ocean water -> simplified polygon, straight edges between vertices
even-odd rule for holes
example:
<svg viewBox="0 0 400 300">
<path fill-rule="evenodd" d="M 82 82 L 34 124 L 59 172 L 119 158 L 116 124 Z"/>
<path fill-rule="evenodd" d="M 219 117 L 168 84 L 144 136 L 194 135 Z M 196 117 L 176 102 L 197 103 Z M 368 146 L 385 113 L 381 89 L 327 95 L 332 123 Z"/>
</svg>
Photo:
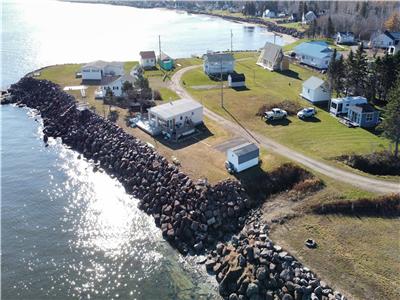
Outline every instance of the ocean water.
<svg viewBox="0 0 400 300">
<path fill-rule="evenodd" d="M 32 111 L 12 106 L 0 106 L 1 128 L 1 299 L 218 299 L 215 280 L 206 274 L 203 267 L 183 258 L 164 241 L 152 218 L 137 209 L 137 200 L 127 195 L 121 185 L 106 174 L 92 171 L 91 163 L 78 158 L 78 154 L 53 139 L 47 148 L 42 143 L 40 118 Z M 6 87 L 28 72 L 46 65 L 71 62 L 84 62 L 97 59 L 114 60 L 136 60 L 140 50 L 158 49 L 158 34 L 162 37 L 163 50 L 175 57 L 183 57 L 204 52 L 208 49 L 223 50 L 230 47 L 230 30 L 233 30 L 233 49 L 257 49 L 273 37 L 264 29 L 204 16 L 190 15 L 173 11 L 152 9 L 148 10 L 107 5 L 70 3 L 44 0 L 40 1 L 2 1 L 1 87 Z"/>
</svg>

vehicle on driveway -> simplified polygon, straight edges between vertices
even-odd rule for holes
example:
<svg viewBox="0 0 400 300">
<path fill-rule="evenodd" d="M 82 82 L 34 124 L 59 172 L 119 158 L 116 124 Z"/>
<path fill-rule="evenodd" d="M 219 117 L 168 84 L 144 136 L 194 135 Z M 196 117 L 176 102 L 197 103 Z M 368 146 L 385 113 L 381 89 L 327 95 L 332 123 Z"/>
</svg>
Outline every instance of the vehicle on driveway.
<svg viewBox="0 0 400 300">
<path fill-rule="evenodd" d="M 268 111 L 264 113 L 264 118 L 267 120 L 279 120 L 283 119 L 287 117 L 287 113 L 286 111 L 279 108 L 274 108 L 270 111 Z"/>
<path fill-rule="evenodd" d="M 311 107 L 307 108 L 305 108 L 301 110 L 297 113 L 298 118 L 302 119 L 311 118 L 315 116 L 317 112 L 315 108 Z"/>
</svg>

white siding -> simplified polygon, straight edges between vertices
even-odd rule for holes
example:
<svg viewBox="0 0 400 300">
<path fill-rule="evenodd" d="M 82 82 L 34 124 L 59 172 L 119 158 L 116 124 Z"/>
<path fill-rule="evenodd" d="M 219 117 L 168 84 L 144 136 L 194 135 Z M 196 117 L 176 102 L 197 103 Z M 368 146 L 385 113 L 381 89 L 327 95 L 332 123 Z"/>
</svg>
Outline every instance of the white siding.
<svg viewBox="0 0 400 300">
<path fill-rule="evenodd" d="M 253 159 L 247 161 L 240 164 L 238 162 L 238 157 L 230 148 L 227 152 L 227 159 L 233 166 L 236 172 L 240 172 L 254 166 L 258 165 L 259 161 L 259 158 L 257 157 Z"/>
<path fill-rule="evenodd" d="M 124 75 L 124 70 L 122 66 L 117 65 L 113 65 L 109 64 L 111 65 L 106 65 L 103 72 L 104 72 L 105 75 L 109 75 L 122 76 Z"/>
<path fill-rule="evenodd" d="M 207 61 L 205 61 L 203 67 L 205 73 L 208 74 L 220 74 L 222 70 L 222 73 L 232 73 L 234 70 L 234 62 L 222 62 L 222 69 L 221 67 L 221 63 L 219 62 L 211 63 Z"/>
<path fill-rule="evenodd" d="M 145 68 L 151 68 L 156 66 L 156 60 L 154 58 L 150 59 L 145 59 L 141 58 L 140 61 L 140 65 Z"/>
<path fill-rule="evenodd" d="M 329 56 L 326 57 L 322 59 L 314 57 L 304 54 L 300 54 L 299 53 L 298 58 L 300 62 L 317 68 L 322 69 L 327 69 L 329 64 L 330 58 Z"/>
<path fill-rule="evenodd" d="M 382 33 L 383 34 L 380 34 L 376 37 L 373 39 L 372 43 L 374 47 L 383 48 L 387 48 L 392 45 L 393 45 L 393 40 L 388 37 L 387 35 Z"/>
</svg>

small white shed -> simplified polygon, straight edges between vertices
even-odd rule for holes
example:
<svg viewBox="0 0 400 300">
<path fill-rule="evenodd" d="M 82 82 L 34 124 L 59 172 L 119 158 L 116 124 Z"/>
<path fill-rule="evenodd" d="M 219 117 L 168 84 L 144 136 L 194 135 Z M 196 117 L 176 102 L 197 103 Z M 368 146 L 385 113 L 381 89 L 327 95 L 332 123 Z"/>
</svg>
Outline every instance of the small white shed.
<svg viewBox="0 0 400 300">
<path fill-rule="evenodd" d="M 229 87 L 239 88 L 241 87 L 245 87 L 245 75 L 241 73 L 239 74 L 237 73 L 233 73 L 228 75 L 228 83 Z"/>
<path fill-rule="evenodd" d="M 302 91 L 300 94 L 300 96 L 313 103 L 317 102 L 328 101 L 330 100 L 331 95 L 328 84 L 323 80 L 317 77 L 313 76 L 312 76 L 304 82 L 303 83 L 302 87 Z"/>
<path fill-rule="evenodd" d="M 227 161 L 231 166 L 235 172 L 240 172 L 254 166 L 258 165 L 259 161 L 259 148 L 253 143 L 248 142 L 227 150 Z"/>
</svg>

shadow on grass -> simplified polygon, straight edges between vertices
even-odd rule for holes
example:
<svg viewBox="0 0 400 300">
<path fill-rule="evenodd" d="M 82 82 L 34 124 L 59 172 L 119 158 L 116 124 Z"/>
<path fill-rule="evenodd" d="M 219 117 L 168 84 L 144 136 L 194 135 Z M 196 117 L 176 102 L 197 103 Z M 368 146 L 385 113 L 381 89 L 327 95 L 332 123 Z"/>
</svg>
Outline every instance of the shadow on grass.
<svg viewBox="0 0 400 300">
<path fill-rule="evenodd" d="M 176 141 L 167 139 L 164 139 L 162 135 L 159 135 L 154 138 L 156 142 L 160 143 L 169 148 L 173 150 L 179 150 L 197 143 L 214 135 L 208 128 L 205 124 L 203 124 L 196 127 L 196 132 L 186 137 L 181 138 Z"/>
<path fill-rule="evenodd" d="M 310 117 L 301 119 L 302 121 L 306 122 L 317 123 L 322 121 L 318 118 L 314 116 L 315 117 Z"/>
<path fill-rule="evenodd" d="M 284 70 L 282 71 L 275 71 L 278 73 L 288 77 L 296 79 L 300 79 L 299 74 L 299 73 L 292 70 Z"/>
<path fill-rule="evenodd" d="M 247 87 L 246 86 L 242 87 L 231 87 L 232 89 L 238 92 L 242 91 L 246 91 L 251 90 Z"/>
<path fill-rule="evenodd" d="M 266 120 L 266 123 L 272 126 L 288 126 L 291 122 L 292 121 L 287 118 L 283 118 L 285 119 L 275 120 Z"/>
</svg>

